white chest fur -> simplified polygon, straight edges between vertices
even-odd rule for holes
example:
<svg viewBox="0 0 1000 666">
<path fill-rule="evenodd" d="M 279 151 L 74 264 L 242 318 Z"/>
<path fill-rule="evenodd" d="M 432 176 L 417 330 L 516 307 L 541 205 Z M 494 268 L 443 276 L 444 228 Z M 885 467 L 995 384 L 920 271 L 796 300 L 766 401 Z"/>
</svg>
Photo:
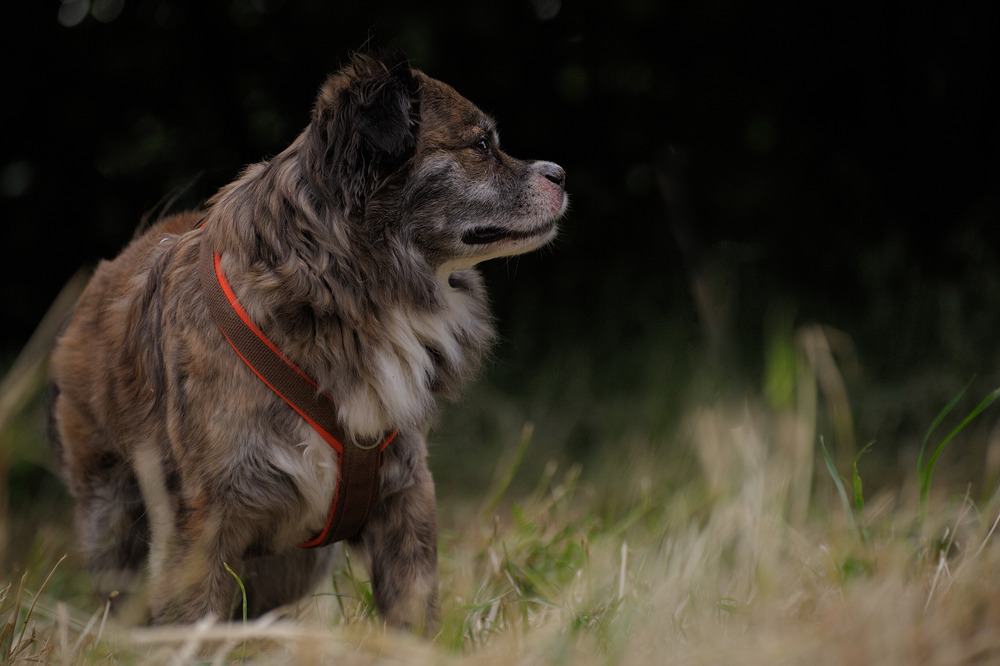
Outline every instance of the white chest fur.
<svg viewBox="0 0 1000 666">
<path fill-rule="evenodd" d="M 364 384 L 360 390 L 348 396 L 342 396 L 338 404 L 339 416 L 348 429 L 359 438 L 370 439 L 397 428 L 422 426 L 433 409 L 434 401 L 432 387 L 435 377 L 435 355 L 440 356 L 440 362 L 451 367 L 460 367 L 466 363 L 461 342 L 477 324 L 471 310 L 467 294 L 450 289 L 446 295 L 446 308 L 434 314 L 401 308 L 388 311 L 380 320 L 380 336 L 371 343 L 369 361 L 362 370 Z"/>
<path fill-rule="evenodd" d="M 316 431 L 303 421 L 299 429 L 301 440 L 291 448 L 274 447 L 271 459 L 272 464 L 292 478 L 303 499 L 305 506 L 304 516 L 292 527 L 298 538 L 306 538 L 321 529 L 329 513 L 332 499 L 338 476 L 338 455 L 333 449 Z"/>
<path fill-rule="evenodd" d="M 453 368 L 464 366 L 468 361 L 462 339 L 476 336 L 476 330 L 485 324 L 476 318 L 470 296 L 462 291 L 449 289 L 445 295 L 446 307 L 434 314 L 401 308 L 388 311 L 380 320 L 379 335 L 368 343 L 367 363 L 360 370 L 364 380 L 357 390 L 337 397 L 338 415 L 347 432 L 366 443 L 396 429 L 423 428 L 434 406 L 432 387 L 435 378 L 436 360 Z M 303 498 L 305 506 L 304 517 L 293 527 L 298 532 L 314 532 L 320 530 L 327 517 L 338 478 L 337 454 L 324 439 L 303 421 L 296 434 L 299 440 L 294 446 L 278 449 L 272 459 L 273 464 L 292 478 Z"/>
</svg>

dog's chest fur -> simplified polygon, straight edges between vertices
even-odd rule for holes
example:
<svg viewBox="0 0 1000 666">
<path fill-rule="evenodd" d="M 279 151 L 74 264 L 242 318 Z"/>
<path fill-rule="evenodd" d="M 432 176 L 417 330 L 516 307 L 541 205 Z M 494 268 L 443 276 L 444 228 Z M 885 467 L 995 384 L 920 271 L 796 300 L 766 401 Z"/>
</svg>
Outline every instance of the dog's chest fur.
<svg viewBox="0 0 1000 666">
<path fill-rule="evenodd" d="M 478 293 L 478 276 L 467 275 L 468 282 L 458 289 L 444 285 L 443 307 L 435 313 L 415 311 L 401 306 L 388 311 L 379 321 L 380 335 L 371 342 L 370 362 L 362 368 L 362 389 L 345 392 L 336 400 L 340 417 L 350 435 L 367 442 L 395 429 L 422 429 L 431 418 L 434 407 L 434 395 L 475 369 L 484 345 L 493 333 Z M 278 448 L 270 461 L 293 480 L 304 501 L 304 514 L 296 530 L 315 530 L 326 516 L 337 477 L 337 457 L 327 442 L 303 422 L 292 436 L 291 446 Z M 382 489 L 409 483 L 408 472 L 397 457 L 390 457 L 382 467 Z"/>
<path fill-rule="evenodd" d="M 471 293 L 445 286 L 442 308 L 437 312 L 419 311 L 401 306 L 386 310 L 378 322 L 379 334 L 367 341 L 369 362 L 361 366 L 361 389 L 347 392 L 338 401 L 339 415 L 351 433 L 359 437 L 372 437 L 396 428 L 422 425 L 429 419 L 434 408 L 434 392 L 453 392 L 452 384 L 462 381 L 477 362 L 481 351 L 479 342 L 488 336 L 489 327 L 479 311 L 482 307 Z"/>
</svg>

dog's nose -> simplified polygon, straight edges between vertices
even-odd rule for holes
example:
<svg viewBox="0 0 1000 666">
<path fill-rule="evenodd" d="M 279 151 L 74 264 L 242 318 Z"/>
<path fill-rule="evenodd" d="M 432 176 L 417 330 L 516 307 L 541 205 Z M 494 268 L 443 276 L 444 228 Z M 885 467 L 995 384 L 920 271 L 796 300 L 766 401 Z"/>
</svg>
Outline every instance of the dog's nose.
<svg viewBox="0 0 1000 666">
<path fill-rule="evenodd" d="M 566 175 L 563 168 L 553 163 L 549 163 L 545 165 L 543 173 L 546 179 L 563 189 L 565 189 L 565 183 Z"/>
</svg>

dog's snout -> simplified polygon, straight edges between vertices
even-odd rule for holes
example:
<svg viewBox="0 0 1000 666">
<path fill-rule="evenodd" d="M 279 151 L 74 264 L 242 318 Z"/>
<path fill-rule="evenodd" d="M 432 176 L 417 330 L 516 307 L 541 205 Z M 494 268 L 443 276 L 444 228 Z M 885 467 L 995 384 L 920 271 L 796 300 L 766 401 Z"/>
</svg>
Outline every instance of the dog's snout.
<svg viewBox="0 0 1000 666">
<path fill-rule="evenodd" d="M 565 189 L 565 183 L 566 175 L 563 168 L 553 163 L 547 163 L 544 167 L 543 174 L 546 179 L 563 189 Z"/>
</svg>

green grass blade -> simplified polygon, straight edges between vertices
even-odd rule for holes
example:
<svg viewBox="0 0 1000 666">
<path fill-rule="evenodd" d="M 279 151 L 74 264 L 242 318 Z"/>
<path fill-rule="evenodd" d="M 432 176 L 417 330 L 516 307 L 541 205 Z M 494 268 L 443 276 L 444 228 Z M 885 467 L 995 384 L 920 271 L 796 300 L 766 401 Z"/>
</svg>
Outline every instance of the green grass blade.
<svg viewBox="0 0 1000 666">
<path fill-rule="evenodd" d="M 242 596 L 242 617 L 244 625 L 246 625 L 248 616 L 247 600 L 247 596 L 244 584 L 239 576 L 225 561 L 223 564 L 225 568 L 236 580 L 240 588 Z"/>
<path fill-rule="evenodd" d="M 247 625 L 248 613 L 247 596 L 245 587 L 240 577 L 227 563 L 223 562 L 225 568 L 236 580 L 240 588 L 242 596 L 242 618 L 244 629 Z M 247 652 L 247 643 L 244 639 L 243 646 L 243 659 L 245 660 Z"/>
<path fill-rule="evenodd" d="M 334 591 L 334 596 L 338 605 L 342 618 L 346 623 L 347 615 L 343 601 L 343 596 L 340 591 L 338 581 L 338 574 L 335 572 L 332 576 L 332 584 Z"/>
<path fill-rule="evenodd" d="M 981 413 L 995 402 L 1000 396 L 1000 389 L 997 389 L 992 392 L 971 412 L 964 418 L 962 422 L 947 435 L 937 447 L 929 459 L 927 463 L 926 484 L 929 488 L 931 474 L 937 459 L 947 444 L 969 424 L 974 419 Z"/>
<path fill-rule="evenodd" d="M 483 509 L 481 515 L 487 517 L 496 510 L 524 460 L 532 438 L 534 425 L 529 422 L 524 425 L 516 454 L 513 460 L 506 470 L 504 475 L 500 480 Z"/>
<path fill-rule="evenodd" d="M 858 461 L 862 455 L 868 451 L 873 446 L 875 442 L 870 442 L 857 453 L 854 459 L 852 469 L 852 476 L 854 495 L 854 504 L 856 512 L 859 516 L 862 514 L 864 506 L 863 487 L 862 480 L 859 473 L 858 466 Z"/>
<path fill-rule="evenodd" d="M 941 441 L 923 466 L 918 458 L 919 491 L 920 515 L 925 516 L 926 506 L 929 496 L 932 474 L 938 458 L 950 441 L 964 429 L 967 425 L 995 402 L 1000 396 L 1000 387 L 991 392 Z M 951 411 L 960 394 L 945 409 Z M 940 416 L 932 426 L 932 430 L 940 422 Z"/>
<path fill-rule="evenodd" d="M 834 463 L 825 445 L 824 437 L 820 436 L 820 443 L 825 463 L 828 471 L 840 497 L 845 513 L 849 527 L 853 530 L 856 526 L 850 502 L 843 482 L 836 470 Z"/>
<path fill-rule="evenodd" d="M 923 457 L 929 440 L 931 435 L 939 425 L 953 409 L 971 385 L 974 377 L 939 413 L 932 423 L 925 435 L 919 451 L 917 464 L 918 474 L 923 475 L 924 469 Z"/>
</svg>

